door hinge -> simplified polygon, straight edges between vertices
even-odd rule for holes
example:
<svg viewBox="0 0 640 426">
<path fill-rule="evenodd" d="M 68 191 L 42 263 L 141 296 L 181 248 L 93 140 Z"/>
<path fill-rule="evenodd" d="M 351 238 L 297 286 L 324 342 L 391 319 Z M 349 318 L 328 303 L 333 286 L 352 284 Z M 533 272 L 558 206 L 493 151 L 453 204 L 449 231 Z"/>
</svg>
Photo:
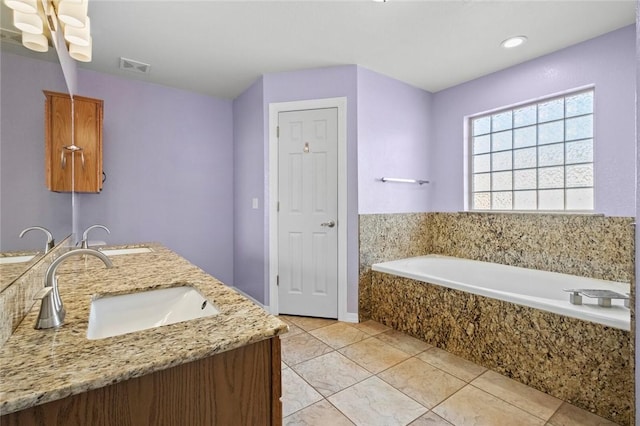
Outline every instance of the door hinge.
<svg viewBox="0 0 640 426">
<path fill-rule="evenodd" d="M 277 137 L 278 139 L 279 137 L 279 127 L 278 125 L 276 129 Z"/>
<path fill-rule="evenodd" d="M 279 275 L 277 275 L 276 278 L 276 285 L 279 286 Z"/>
<path fill-rule="evenodd" d="M 277 212 L 281 211 L 280 210 L 280 203 L 278 200 L 277 205 Z"/>
</svg>

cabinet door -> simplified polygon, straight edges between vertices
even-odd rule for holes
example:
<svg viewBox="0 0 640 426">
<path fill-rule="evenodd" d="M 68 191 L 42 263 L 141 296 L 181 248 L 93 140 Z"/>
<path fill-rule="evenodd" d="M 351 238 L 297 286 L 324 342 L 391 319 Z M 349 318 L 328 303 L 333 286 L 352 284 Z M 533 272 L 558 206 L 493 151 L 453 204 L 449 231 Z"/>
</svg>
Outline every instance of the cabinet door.
<svg viewBox="0 0 640 426">
<path fill-rule="evenodd" d="M 57 96 L 50 96 L 47 93 L 47 100 L 45 103 L 45 171 L 47 187 L 52 191 L 60 192 L 71 191 L 72 185 L 72 167 L 70 162 L 71 156 L 63 147 L 71 145 L 71 102 L 69 97 Z"/>
<path fill-rule="evenodd" d="M 82 156 L 77 153 L 74 156 L 74 191 L 79 192 L 99 192 L 102 188 L 102 101 L 76 97 L 74 101 L 75 120 L 74 124 L 75 132 L 75 145 L 81 148 L 84 156 L 84 164 L 82 160 Z"/>
<path fill-rule="evenodd" d="M 58 192 L 99 192 L 102 188 L 102 136 L 103 100 L 74 96 L 72 105 L 71 98 L 67 94 L 44 91 L 46 98 L 45 111 L 45 145 L 46 181 L 48 189 Z M 80 149 L 74 153 L 69 149 L 72 145 Z M 72 108 L 74 112 L 74 122 L 70 121 Z M 72 128 L 74 137 L 72 138 Z"/>
</svg>

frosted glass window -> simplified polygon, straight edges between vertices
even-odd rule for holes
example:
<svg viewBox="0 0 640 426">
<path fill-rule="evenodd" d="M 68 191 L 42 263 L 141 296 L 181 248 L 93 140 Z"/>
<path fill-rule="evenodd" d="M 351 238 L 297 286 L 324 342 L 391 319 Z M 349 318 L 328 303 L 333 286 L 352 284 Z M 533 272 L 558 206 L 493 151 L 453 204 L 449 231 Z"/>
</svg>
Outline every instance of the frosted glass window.
<svg viewBox="0 0 640 426">
<path fill-rule="evenodd" d="M 515 148 L 534 146 L 537 144 L 537 126 L 529 126 L 514 130 L 513 140 L 513 144 Z"/>
<path fill-rule="evenodd" d="M 538 210 L 564 210 L 564 190 L 539 190 L 538 193 Z"/>
<path fill-rule="evenodd" d="M 492 125 L 491 132 L 497 132 L 503 130 L 510 129 L 512 126 L 512 111 L 507 111 L 502 113 L 496 114 L 492 116 Z"/>
<path fill-rule="evenodd" d="M 593 117 L 590 115 L 567 119 L 566 122 L 566 140 L 571 140 L 591 138 L 593 135 Z"/>
<path fill-rule="evenodd" d="M 570 142 L 566 144 L 566 164 L 585 163 L 593 163 L 593 140 L 583 140 L 585 141 Z"/>
<path fill-rule="evenodd" d="M 491 117 L 482 117 L 484 118 L 479 118 L 473 121 L 473 132 L 474 136 L 477 135 L 488 134 L 491 130 Z"/>
<path fill-rule="evenodd" d="M 538 148 L 538 165 L 539 167 L 560 165 L 564 164 L 564 144 L 556 144 L 552 145 L 543 145 Z"/>
<path fill-rule="evenodd" d="M 491 190 L 496 191 L 512 190 L 512 171 L 506 172 L 497 172 L 491 174 Z"/>
<path fill-rule="evenodd" d="M 478 192 L 483 191 L 489 191 L 491 182 L 491 173 L 485 173 L 481 174 L 474 174 L 474 191 Z"/>
<path fill-rule="evenodd" d="M 487 192 L 483 192 L 485 193 L 475 193 L 473 196 L 473 202 L 477 209 L 481 209 L 486 210 L 491 209 L 491 193 Z"/>
<path fill-rule="evenodd" d="M 515 170 L 513 173 L 514 189 L 518 190 L 533 189 L 537 188 L 537 169 L 527 169 L 525 170 Z"/>
<path fill-rule="evenodd" d="M 497 151 L 508 150 L 512 149 L 512 131 L 511 130 L 507 131 L 504 131 L 492 134 L 492 151 Z"/>
<path fill-rule="evenodd" d="M 560 98 L 538 104 L 538 122 L 545 122 L 554 120 L 558 120 L 564 118 L 564 98 Z"/>
<path fill-rule="evenodd" d="M 513 122 L 514 128 L 536 124 L 537 111 L 535 105 L 522 108 L 518 108 L 513 111 Z"/>
<path fill-rule="evenodd" d="M 537 166 L 537 148 L 533 148 L 519 149 L 513 151 L 514 155 L 514 169 L 533 168 Z"/>
<path fill-rule="evenodd" d="M 593 92 L 586 92 L 574 96 L 566 97 L 566 116 L 570 117 L 578 115 L 591 114 L 593 113 Z"/>
<path fill-rule="evenodd" d="M 557 122 L 546 123 L 538 126 L 538 144 L 542 145 L 543 144 L 555 143 L 564 141 L 564 121 L 555 121 Z"/>
<path fill-rule="evenodd" d="M 582 165 L 574 165 L 566 167 L 566 188 L 583 187 L 593 187 L 593 168 L 592 164 L 584 164 Z"/>
<path fill-rule="evenodd" d="M 549 168 L 544 168 L 538 169 L 538 188 L 564 188 L 564 167 L 551 167 Z"/>
<path fill-rule="evenodd" d="M 489 154 L 485 154 L 487 155 L 479 155 L 474 157 L 474 173 L 488 172 L 491 170 L 491 166 L 490 159 L 491 155 Z"/>
<path fill-rule="evenodd" d="M 512 169 L 512 151 L 507 151 L 505 152 L 500 152 L 492 154 L 492 165 L 491 170 L 508 170 Z"/>
<path fill-rule="evenodd" d="M 593 192 L 591 188 L 582 188 L 578 189 L 567 189 L 566 194 L 566 208 L 569 210 L 593 210 Z"/>
<path fill-rule="evenodd" d="M 537 191 L 533 190 L 531 191 L 518 191 L 514 192 L 514 196 L 513 205 L 514 209 L 519 210 L 537 210 Z"/>
<path fill-rule="evenodd" d="M 594 198 L 594 90 L 585 90 L 532 102 L 513 108 L 474 117 L 469 120 L 471 154 L 470 201 L 472 210 L 543 210 L 547 211 L 564 210 L 593 210 Z"/>
<path fill-rule="evenodd" d="M 492 192 L 492 208 L 496 210 L 512 210 L 512 196 L 513 198 L 512 192 Z"/>
<path fill-rule="evenodd" d="M 474 153 L 479 154 L 490 152 L 491 148 L 491 135 L 484 135 L 482 136 L 474 137 Z"/>
</svg>

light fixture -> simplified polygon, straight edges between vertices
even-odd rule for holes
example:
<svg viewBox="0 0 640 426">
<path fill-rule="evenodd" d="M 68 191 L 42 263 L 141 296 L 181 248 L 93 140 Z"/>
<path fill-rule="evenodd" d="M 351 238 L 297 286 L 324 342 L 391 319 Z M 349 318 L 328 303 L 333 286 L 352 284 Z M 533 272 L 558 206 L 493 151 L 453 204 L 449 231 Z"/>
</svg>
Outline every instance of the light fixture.
<svg viewBox="0 0 640 426">
<path fill-rule="evenodd" d="M 90 43 L 90 21 L 89 17 L 86 17 L 85 26 L 81 28 L 74 27 L 70 25 L 65 25 L 64 30 L 64 38 L 68 43 L 73 44 L 80 46 L 87 47 Z"/>
<path fill-rule="evenodd" d="M 92 41 L 90 31 L 90 20 L 87 15 L 88 5 L 88 0 L 4 0 L 5 5 L 13 10 L 13 22 L 15 27 L 22 31 L 22 43 L 25 47 L 38 52 L 46 52 L 50 43 L 58 47 L 56 33 L 59 30 L 63 31 L 64 39 L 69 54 L 73 59 L 84 62 L 91 62 Z"/>
<path fill-rule="evenodd" d="M 32 50 L 39 52 L 47 52 L 49 45 L 47 37 L 43 34 L 34 34 L 23 32 L 22 35 L 22 44 L 26 47 Z"/>
<path fill-rule="evenodd" d="M 5 0 L 5 5 L 15 11 L 26 13 L 37 13 L 38 7 L 37 8 L 38 0 Z"/>
<path fill-rule="evenodd" d="M 527 41 L 527 37 L 523 35 L 521 35 L 517 36 L 511 37 L 501 42 L 501 46 L 508 49 L 516 47 L 521 45 Z"/>
<path fill-rule="evenodd" d="M 70 44 L 69 51 L 70 56 L 74 59 L 81 62 L 91 62 L 92 58 L 92 40 L 89 36 L 88 44 L 85 46 L 74 44 Z"/>
<path fill-rule="evenodd" d="M 83 28 L 87 17 L 88 5 L 88 0 L 83 0 L 79 2 L 68 0 L 60 0 L 58 4 L 57 15 L 59 20 L 65 24 L 74 27 Z"/>
<path fill-rule="evenodd" d="M 18 11 L 14 11 L 13 22 L 14 26 L 22 31 L 26 33 L 35 34 L 42 34 L 44 25 L 42 20 L 37 13 L 26 13 Z"/>
</svg>

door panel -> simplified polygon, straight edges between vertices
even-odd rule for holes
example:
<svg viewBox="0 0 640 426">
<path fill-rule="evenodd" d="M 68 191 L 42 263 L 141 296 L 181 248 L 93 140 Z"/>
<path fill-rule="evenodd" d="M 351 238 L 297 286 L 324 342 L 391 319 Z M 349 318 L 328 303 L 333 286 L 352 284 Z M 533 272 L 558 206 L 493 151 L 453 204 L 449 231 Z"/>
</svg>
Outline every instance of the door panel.
<svg viewBox="0 0 640 426">
<path fill-rule="evenodd" d="M 278 164 L 278 177 L 279 210 L 278 215 L 278 272 L 279 278 L 278 301 L 280 313 L 287 314 L 337 318 L 337 108 L 283 112 L 279 113 Z M 327 226 L 331 222 L 335 226 Z"/>
</svg>

